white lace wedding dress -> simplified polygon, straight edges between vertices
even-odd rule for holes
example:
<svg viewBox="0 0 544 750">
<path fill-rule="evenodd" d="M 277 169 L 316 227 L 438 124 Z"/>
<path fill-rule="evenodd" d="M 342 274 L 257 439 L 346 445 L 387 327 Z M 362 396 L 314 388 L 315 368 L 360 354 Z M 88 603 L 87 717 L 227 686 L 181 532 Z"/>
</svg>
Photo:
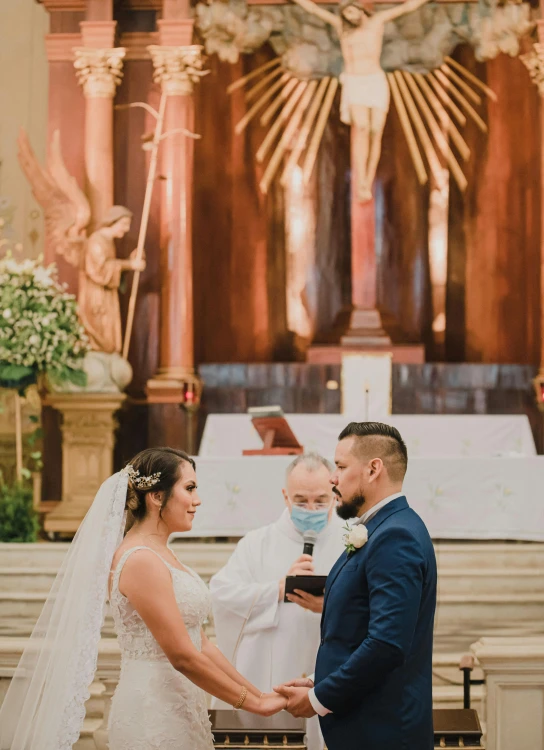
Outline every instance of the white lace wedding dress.
<svg viewBox="0 0 544 750">
<path fill-rule="evenodd" d="M 192 641 L 197 649 L 201 650 L 201 626 L 211 612 L 211 601 L 209 591 L 203 582 L 193 571 L 177 569 L 148 547 L 134 547 L 125 552 L 116 567 L 113 578 L 110 599 L 111 608 L 122 656 L 120 679 L 112 701 L 109 725 L 109 750 L 210 750 L 213 746 L 210 722 L 208 716 L 205 693 L 187 678 L 173 668 L 163 651 L 131 604 L 119 591 L 119 580 L 123 566 L 130 555 L 140 549 L 149 549 L 156 554 L 170 570 L 177 603 Z"/>
</svg>

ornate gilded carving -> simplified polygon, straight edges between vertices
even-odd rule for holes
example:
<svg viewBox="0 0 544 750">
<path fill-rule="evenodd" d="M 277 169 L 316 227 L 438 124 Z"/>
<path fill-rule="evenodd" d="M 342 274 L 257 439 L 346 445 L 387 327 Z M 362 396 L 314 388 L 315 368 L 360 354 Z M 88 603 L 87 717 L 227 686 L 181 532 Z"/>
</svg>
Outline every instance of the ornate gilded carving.
<svg viewBox="0 0 544 750">
<path fill-rule="evenodd" d="M 78 81 L 82 85 L 86 98 L 114 98 L 116 87 L 123 77 L 122 69 L 125 52 L 124 48 L 99 49 L 80 47 L 74 49 L 75 59 L 74 65 Z"/>
<path fill-rule="evenodd" d="M 114 434 L 117 427 L 117 420 L 115 414 L 126 398 L 123 394 L 81 394 L 49 394 L 46 403 L 59 411 L 62 416 L 62 501 L 54 511 L 47 516 L 45 527 L 47 531 L 72 533 L 76 531 L 89 508 L 98 487 L 113 472 L 113 458 Z"/>
<path fill-rule="evenodd" d="M 187 95 L 192 93 L 194 85 L 208 72 L 203 70 L 202 46 L 198 45 L 178 46 L 150 45 L 149 49 L 155 70 L 154 80 L 161 85 L 164 93 L 168 95 Z"/>
</svg>

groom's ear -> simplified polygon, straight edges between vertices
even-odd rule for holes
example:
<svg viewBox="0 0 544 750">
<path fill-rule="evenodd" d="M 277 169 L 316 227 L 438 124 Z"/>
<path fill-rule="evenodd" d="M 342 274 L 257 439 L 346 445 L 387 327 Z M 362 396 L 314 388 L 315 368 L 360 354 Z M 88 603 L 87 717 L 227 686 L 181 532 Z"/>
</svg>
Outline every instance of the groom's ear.
<svg viewBox="0 0 544 750">
<path fill-rule="evenodd" d="M 372 482 L 381 474 L 383 467 L 383 461 L 379 458 L 375 458 L 370 461 L 369 468 L 369 476 Z"/>
</svg>

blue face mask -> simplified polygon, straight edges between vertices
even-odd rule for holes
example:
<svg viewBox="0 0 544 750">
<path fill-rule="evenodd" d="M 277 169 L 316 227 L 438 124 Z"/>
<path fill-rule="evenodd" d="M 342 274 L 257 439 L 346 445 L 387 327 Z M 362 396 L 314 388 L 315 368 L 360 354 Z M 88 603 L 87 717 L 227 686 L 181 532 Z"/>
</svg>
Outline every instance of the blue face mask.
<svg viewBox="0 0 544 750">
<path fill-rule="evenodd" d="M 298 531 L 303 534 L 305 532 L 310 530 L 315 532 L 318 534 L 327 526 L 328 520 L 329 510 L 320 511 L 305 510 L 295 506 L 293 506 L 291 512 L 291 520 Z"/>
</svg>

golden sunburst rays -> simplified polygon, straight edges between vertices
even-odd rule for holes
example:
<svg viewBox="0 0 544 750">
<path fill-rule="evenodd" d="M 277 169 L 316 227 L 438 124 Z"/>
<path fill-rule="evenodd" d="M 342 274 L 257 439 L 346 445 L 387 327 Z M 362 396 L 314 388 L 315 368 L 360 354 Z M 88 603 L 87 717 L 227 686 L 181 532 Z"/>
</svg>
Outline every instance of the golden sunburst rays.
<svg viewBox="0 0 544 750">
<path fill-rule="evenodd" d="M 420 184 L 427 184 L 430 173 L 439 183 L 443 162 L 447 165 L 452 176 L 462 192 L 467 188 L 467 180 L 461 165 L 470 158 L 470 150 L 460 130 L 470 118 L 482 132 L 487 132 L 487 125 L 475 107 L 482 105 L 482 95 L 493 101 L 498 101 L 495 92 L 458 62 L 447 56 L 441 67 L 426 74 L 412 73 L 398 70 L 387 74 L 392 94 L 392 99 L 397 111 L 402 129 L 406 137 L 411 158 Z"/>
<path fill-rule="evenodd" d="M 441 67 L 424 75 L 398 70 L 387 75 L 392 97 L 420 185 L 427 184 L 430 174 L 440 181 L 444 162 L 461 190 L 466 189 L 467 181 L 461 165 L 470 158 L 470 150 L 460 130 L 471 119 L 483 132 L 487 132 L 486 123 L 476 109 L 482 102 L 482 96 L 497 101 L 496 93 L 453 58 L 446 57 Z M 248 110 L 235 127 L 236 134 L 241 134 L 256 117 L 268 130 L 257 152 L 257 162 L 262 163 L 268 160 L 259 185 L 261 192 L 266 194 L 277 175 L 281 173 L 281 185 L 286 186 L 295 167 L 301 165 L 304 185 L 308 185 L 314 169 L 318 152 L 339 84 L 337 77 L 324 77 L 320 79 L 300 80 L 284 68 L 280 58 L 275 58 L 228 86 L 229 94 L 244 88 Z"/>
<path fill-rule="evenodd" d="M 242 133 L 253 119 L 258 118 L 262 126 L 270 126 L 262 143 L 257 152 L 257 161 L 261 163 L 268 159 L 259 187 L 262 193 L 266 194 L 285 160 L 282 176 L 282 184 L 286 184 L 292 171 L 303 158 L 303 183 L 308 184 L 312 174 L 320 144 L 338 86 L 338 79 L 331 77 L 309 80 L 300 80 L 282 67 L 280 58 L 276 58 L 230 85 L 228 90 L 229 94 L 247 86 L 245 97 L 247 103 L 253 103 L 235 127 L 236 134 Z"/>
</svg>

